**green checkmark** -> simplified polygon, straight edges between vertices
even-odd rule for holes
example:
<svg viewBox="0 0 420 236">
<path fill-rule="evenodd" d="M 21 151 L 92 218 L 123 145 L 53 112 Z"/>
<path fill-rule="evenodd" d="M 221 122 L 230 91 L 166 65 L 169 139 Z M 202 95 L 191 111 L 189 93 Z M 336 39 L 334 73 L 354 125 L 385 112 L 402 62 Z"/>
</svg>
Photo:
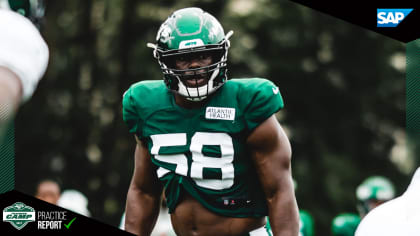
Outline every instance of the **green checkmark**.
<svg viewBox="0 0 420 236">
<path fill-rule="evenodd" d="M 76 217 L 72 219 L 68 224 L 64 224 L 64 225 L 68 230 L 72 224 L 76 219 Z"/>
</svg>

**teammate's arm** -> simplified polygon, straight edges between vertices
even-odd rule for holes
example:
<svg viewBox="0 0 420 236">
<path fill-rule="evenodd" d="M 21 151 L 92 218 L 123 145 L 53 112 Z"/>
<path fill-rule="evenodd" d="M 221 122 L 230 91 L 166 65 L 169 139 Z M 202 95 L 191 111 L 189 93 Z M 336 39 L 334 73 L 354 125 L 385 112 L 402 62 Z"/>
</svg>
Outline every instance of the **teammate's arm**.
<svg viewBox="0 0 420 236">
<path fill-rule="evenodd" d="M 299 231 L 299 216 L 298 209 L 295 197 L 291 173 L 291 149 L 289 141 L 285 133 L 279 124 L 274 115 L 273 115 L 258 126 L 251 134 L 247 140 L 256 169 L 261 183 L 265 193 L 269 210 L 269 214 L 270 224 L 274 235 L 291 236 L 297 236 Z"/>
<path fill-rule="evenodd" d="M 154 167 L 151 161 L 148 149 L 142 141 L 136 138 L 137 142 L 135 153 L 135 164 L 133 176 L 129 188 L 127 196 L 125 229 L 128 231 L 137 235 L 150 235 L 156 222 L 159 212 L 160 202 L 162 189 L 161 185 L 158 181 L 157 175 Z"/>
<path fill-rule="evenodd" d="M 6 67 L 0 66 L 0 140 L 7 127 L 7 125 L 12 119 L 21 101 L 22 93 L 22 86 L 20 80 L 17 75 Z"/>
</svg>

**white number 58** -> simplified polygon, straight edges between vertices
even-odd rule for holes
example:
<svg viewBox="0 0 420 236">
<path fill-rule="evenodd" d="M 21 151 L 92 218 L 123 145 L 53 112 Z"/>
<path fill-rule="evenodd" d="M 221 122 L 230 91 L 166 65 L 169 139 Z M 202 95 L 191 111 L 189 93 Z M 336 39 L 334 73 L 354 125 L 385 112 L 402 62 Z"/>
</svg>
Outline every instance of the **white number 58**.
<svg viewBox="0 0 420 236">
<path fill-rule="evenodd" d="M 190 150 L 192 154 L 192 160 L 190 176 L 196 183 L 198 186 L 214 190 L 220 190 L 230 188 L 234 182 L 234 168 L 232 163 L 233 161 L 234 151 L 232 139 L 227 133 L 220 133 L 197 132 L 192 136 L 191 141 Z M 179 146 L 187 145 L 187 137 L 185 133 L 174 133 L 172 134 L 163 134 L 151 135 L 153 145 L 151 149 L 151 154 L 154 155 L 157 160 L 168 163 L 176 164 L 175 173 L 185 176 L 188 176 L 188 162 L 187 157 L 183 154 L 158 155 L 158 154 L 161 147 Z M 204 145 L 219 145 L 221 153 L 221 157 L 209 157 L 204 155 L 202 151 Z M 222 175 L 221 179 L 203 179 L 203 172 L 204 168 L 220 168 Z M 159 178 L 171 171 L 159 166 L 157 173 Z"/>
</svg>

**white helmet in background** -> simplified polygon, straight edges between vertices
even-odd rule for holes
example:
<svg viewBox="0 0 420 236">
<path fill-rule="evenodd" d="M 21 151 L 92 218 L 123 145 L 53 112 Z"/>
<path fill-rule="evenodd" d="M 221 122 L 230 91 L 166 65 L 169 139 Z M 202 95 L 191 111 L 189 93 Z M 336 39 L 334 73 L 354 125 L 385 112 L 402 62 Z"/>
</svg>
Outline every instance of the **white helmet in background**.
<svg viewBox="0 0 420 236">
<path fill-rule="evenodd" d="M 87 207 L 88 203 L 88 200 L 86 196 L 80 192 L 76 190 L 70 189 L 71 190 L 66 190 L 62 192 L 60 199 L 58 201 L 57 205 L 61 207 L 75 212 L 82 215 L 89 217 L 91 216 L 90 212 Z"/>
</svg>

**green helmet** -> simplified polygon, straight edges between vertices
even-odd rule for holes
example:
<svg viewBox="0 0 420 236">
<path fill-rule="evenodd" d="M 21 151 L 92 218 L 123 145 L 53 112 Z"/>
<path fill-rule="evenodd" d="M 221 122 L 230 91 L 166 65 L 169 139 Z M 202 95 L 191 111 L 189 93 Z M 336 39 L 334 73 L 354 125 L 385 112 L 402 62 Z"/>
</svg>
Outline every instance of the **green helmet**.
<svg viewBox="0 0 420 236">
<path fill-rule="evenodd" d="M 389 200 L 393 198 L 395 194 L 395 192 L 393 184 L 386 178 L 382 176 L 371 176 L 361 183 L 357 188 L 356 194 L 358 199 L 362 201 L 371 199 L 380 200 Z"/>
<path fill-rule="evenodd" d="M 300 223 L 299 232 L 300 232 L 299 236 L 310 236 L 314 235 L 314 224 L 312 216 L 309 213 L 304 210 L 300 210 L 299 212 L 300 218 Z"/>
<path fill-rule="evenodd" d="M 395 192 L 393 184 L 386 178 L 382 176 L 371 176 L 365 180 L 357 187 L 356 194 L 357 198 L 359 202 L 358 209 L 362 215 L 364 215 L 378 205 L 395 197 Z"/>
<path fill-rule="evenodd" d="M 356 230 L 361 220 L 359 216 L 357 214 L 351 213 L 342 213 L 335 217 L 332 222 L 332 235 L 335 236 L 354 236 Z"/>
<path fill-rule="evenodd" d="M 0 0 L 0 9 L 6 9 L 14 11 L 26 17 L 32 21 L 39 29 L 40 26 L 42 17 L 44 16 L 45 8 L 44 1 L 42 0 Z"/>
<path fill-rule="evenodd" d="M 304 210 L 299 210 L 299 219 L 300 217 L 299 226 L 299 236 L 313 236 L 314 234 L 314 224 L 312 216 L 306 211 Z M 271 230 L 271 228 L 268 217 L 266 217 L 267 221 L 266 228 L 269 230 Z"/>
<path fill-rule="evenodd" d="M 154 56 L 158 61 L 164 75 L 164 81 L 168 88 L 192 101 L 199 101 L 204 99 L 223 85 L 227 79 L 227 55 L 230 44 L 228 39 L 232 35 L 232 31 L 225 35 L 223 28 L 216 18 L 199 8 L 185 8 L 176 11 L 162 24 L 158 31 L 156 39 L 157 45 L 148 43 L 148 46 L 154 48 Z M 207 53 L 212 56 L 213 63 L 208 66 L 183 70 L 176 69 L 174 64 L 176 58 L 181 57 L 188 57 L 199 53 Z M 198 78 L 207 78 L 207 84 L 200 87 L 189 87 L 183 82 L 188 79 L 196 79 Z"/>
</svg>

